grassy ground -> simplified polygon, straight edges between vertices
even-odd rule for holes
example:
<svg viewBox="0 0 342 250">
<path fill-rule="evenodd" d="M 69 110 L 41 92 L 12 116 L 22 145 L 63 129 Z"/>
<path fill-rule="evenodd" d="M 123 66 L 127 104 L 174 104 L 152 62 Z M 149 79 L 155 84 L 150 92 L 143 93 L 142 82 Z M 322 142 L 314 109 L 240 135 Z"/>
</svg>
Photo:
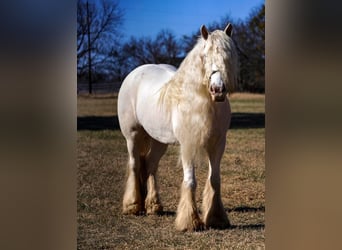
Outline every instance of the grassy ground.
<svg viewBox="0 0 342 250">
<path fill-rule="evenodd" d="M 78 249 L 145 249 L 149 248 L 158 249 L 265 249 L 265 159 L 264 95 L 244 94 L 234 94 L 230 97 L 233 114 L 232 129 L 228 131 L 227 138 L 228 142 L 221 166 L 222 192 L 223 203 L 233 227 L 225 230 L 208 230 L 203 232 L 183 233 L 175 231 L 174 226 L 175 214 L 180 194 L 179 190 L 182 180 L 182 170 L 178 163 L 178 146 L 170 146 L 166 154 L 161 161 L 159 170 L 160 194 L 165 213 L 161 216 L 125 216 L 121 214 L 121 207 L 125 181 L 127 155 L 125 141 L 118 128 L 116 113 L 116 94 L 109 96 L 88 96 L 78 97 L 78 194 L 77 198 L 78 214 Z M 198 184 L 197 195 L 198 208 L 201 202 L 201 195 L 207 174 L 207 166 L 200 166 L 196 171 Z"/>
</svg>

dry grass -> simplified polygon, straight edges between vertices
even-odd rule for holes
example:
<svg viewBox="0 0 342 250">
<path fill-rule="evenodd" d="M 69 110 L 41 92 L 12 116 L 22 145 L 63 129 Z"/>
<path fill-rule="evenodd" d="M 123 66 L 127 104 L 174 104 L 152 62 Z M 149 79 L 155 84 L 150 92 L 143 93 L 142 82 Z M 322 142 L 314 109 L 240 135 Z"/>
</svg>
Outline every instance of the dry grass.
<svg viewBox="0 0 342 250">
<path fill-rule="evenodd" d="M 264 113 L 265 111 L 265 95 L 263 94 L 242 93 L 241 93 L 234 93 L 229 97 L 232 107 L 232 112 L 239 112 L 258 113 Z"/>
<path fill-rule="evenodd" d="M 111 94 L 109 95 L 94 95 L 90 96 L 88 95 L 78 96 L 77 111 L 78 116 L 105 116 L 116 115 L 116 106 L 117 94 Z"/>
<path fill-rule="evenodd" d="M 78 130 L 78 249 L 145 249 L 149 248 L 158 249 L 264 249 L 265 237 L 264 233 L 265 213 L 265 128 L 232 129 L 227 133 L 228 142 L 222 162 L 221 170 L 223 203 L 233 227 L 226 230 L 208 230 L 203 232 L 189 233 L 180 233 L 174 230 L 175 213 L 179 197 L 179 190 L 182 179 L 182 170 L 178 163 L 178 146 L 170 146 L 166 155 L 162 158 L 159 170 L 160 194 L 165 212 L 163 216 L 122 216 L 121 211 L 122 197 L 125 180 L 127 155 L 125 141 L 118 129 L 106 130 Z M 103 98 L 83 97 L 78 98 L 78 116 L 116 116 L 116 96 Z M 259 113 L 264 111 L 264 96 L 248 94 L 245 99 L 243 94 L 231 96 L 233 112 Z M 207 175 L 207 166 L 199 166 L 196 173 L 198 184 L 197 201 L 200 208 L 203 185 Z"/>
</svg>

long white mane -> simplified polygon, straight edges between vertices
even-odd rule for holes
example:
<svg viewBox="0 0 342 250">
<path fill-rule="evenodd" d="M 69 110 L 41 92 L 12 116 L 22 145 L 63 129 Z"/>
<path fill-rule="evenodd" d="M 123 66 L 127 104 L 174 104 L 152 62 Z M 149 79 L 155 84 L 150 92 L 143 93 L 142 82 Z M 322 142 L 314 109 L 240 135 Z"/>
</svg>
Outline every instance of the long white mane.
<svg viewBox="0 0 342 250">
<path fill-rule="evenodd" d="M 227 86 L 229 93 L 232 93 L 237 83 L 238 68 L 237 53 L 233 40 L 222 31 L 216 30 L 210 34 L 206 40 L 202 37 L 199 38 L 196 44 L 183 61 L 173 78 L 162 88 L 159 103 L 164 108 L 167 113 L 171 113 L 171 108 L 176 106 L 183 115 L 183 121 L 180 125 L 184 135 L 182 137 L 195 148 L 200 148 L 204 146 L 211 131 L 214 112 L 213 111 L 213 102 L 208 91 L 208 85 L 212 68 L 212 63 L 215 62 L 219 70 L 224 73 L 222 77 Z"/>
<path fill-rule="evenodd" d="M 168 106 L 178 103 L 183 96 L 188 95 L 190 91 L 196 91 L 196 94 L 200 93 L 204 96 L 210 97 L 208 92 L 206 89 L 210 75 L 211 65 L 210 66 L 211 61 L 219 62 L 217 65 L 221 71 L 227 73 L 223 75 L 228 88 L 229 93 L 232 93 L 236 87 L 237 83 L 237 78 L 239 69 L 237 52 L 233 40 L 222 31 L 216 30 L 209 35 L 208 40 L 204 40 L 201 36 L 198 40 L 197 43 L 191 51 L 190 51 L 181 64 L 175 76 L 164 87 L 161 92 L 161 101 Z"/>
</svg>

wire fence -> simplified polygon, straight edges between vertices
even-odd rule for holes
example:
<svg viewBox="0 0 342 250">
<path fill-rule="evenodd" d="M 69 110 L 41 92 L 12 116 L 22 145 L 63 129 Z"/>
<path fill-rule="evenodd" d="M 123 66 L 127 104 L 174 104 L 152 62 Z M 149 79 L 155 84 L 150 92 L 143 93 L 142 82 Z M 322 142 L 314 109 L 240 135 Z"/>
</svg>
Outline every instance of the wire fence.
<svg viewBox="0 0 342 250">
<path fill-rule="evenodd" d="M 119 90 L 121 86 L 121 82 L 115 82 L 111 83 L 92 83 L 92 94 L 106 94 L 117 93 Z M 89 84 L 87 83 L 77 83 L 77 94 L 88 94 L 89 92 Z"/>
</svg>

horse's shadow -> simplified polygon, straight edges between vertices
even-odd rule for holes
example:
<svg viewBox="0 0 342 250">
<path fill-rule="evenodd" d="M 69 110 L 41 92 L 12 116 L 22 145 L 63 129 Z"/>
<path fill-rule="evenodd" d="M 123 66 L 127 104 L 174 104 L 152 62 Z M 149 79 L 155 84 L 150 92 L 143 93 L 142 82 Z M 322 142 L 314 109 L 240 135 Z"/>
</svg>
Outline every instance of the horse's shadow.
<svg viewBox="0 0 342 250">
<path fill-rule="evenodd" d="M 265 128 L 265 113 L 244 113 L 234 112 L 236 113 L 232 113 L 232 115 L 230 129 L 241 129 L 260 128 Z"/>
<path fill-rule="evenodd" d="M 230 225 L 230 226 L 226 228 L 216 229 L 214 230 L 232 230 L 236 229 L 245 230 L 260 230 L 265 228 L 265 224 L 263 223 L 259 223 L 258 224 L 254 224 L 234 225 Z M 250 212 L 265 212 L 265 207 L 263 206 L 257 207 L 239 206 L 241 207 L 229 208 L 225 209 L 225 211 L 229 213 L 232 212 L 237 212 L 241 213 Z M 175 211 L 163 211 L 158 214 L 158 216 L 173 217 L 177 216 Z"/>
<path fill-rule="evenodd" d="M 264 206 L 256 207 L 242 206 L 238 206 L 240 207 L 228 208 L 224 210 L 229 213 L 233 212 L 244 213 L 245 213 L 252 212 L 250 213 L 261 212 L 265 212 L 265 208 Z M 255 224 L 237 225 L 232 225 L 228 228 L 230 229 L 234 229 L 251 230 L 257 230 L 266 228 L 264 223 L 258 223 L 260 224 Z"/>
<path fill-rule="evenodd" d="M 239 225 L 232 225 L 228 228 L 226 229 L 233 229 L 250 230 L 258 230 L 265 229 L 265 224 L 261 223 L 259 224 L 255 224 Z"/>
<path fill-rule="evenodd" d="M 84 116 L 80 117 L 77 117 L 77 130 L 96 130 L 94 131 L 101 130 L 117 130 L 120 128 L 119 125 L 118 116 Z"/>
<path fill-rule="evenodd" d="M 158 214 L 160 216 L 171 217 L 175 217 L 176 216 L 176 212 L 174 211 L 163 211 Z"/>
<path fill-rule="evenodd" d="M 119 125 L 118 116 L 83 116 L 81 117 L 77 117 L 77 130 L 116 130 L 120 129 Z M 265 128 L 265 113 L 233 113 L 232 115 L 230 129 L 238 129 L 259 128 Z"/>
<path fill-rule="evenodd" d="M 240 206 L 239 207 L 229 208 L 225 209 L 226 212 L 265 212 L 265 208 L 264 206 L 256 207 Z"/>
</svg>

